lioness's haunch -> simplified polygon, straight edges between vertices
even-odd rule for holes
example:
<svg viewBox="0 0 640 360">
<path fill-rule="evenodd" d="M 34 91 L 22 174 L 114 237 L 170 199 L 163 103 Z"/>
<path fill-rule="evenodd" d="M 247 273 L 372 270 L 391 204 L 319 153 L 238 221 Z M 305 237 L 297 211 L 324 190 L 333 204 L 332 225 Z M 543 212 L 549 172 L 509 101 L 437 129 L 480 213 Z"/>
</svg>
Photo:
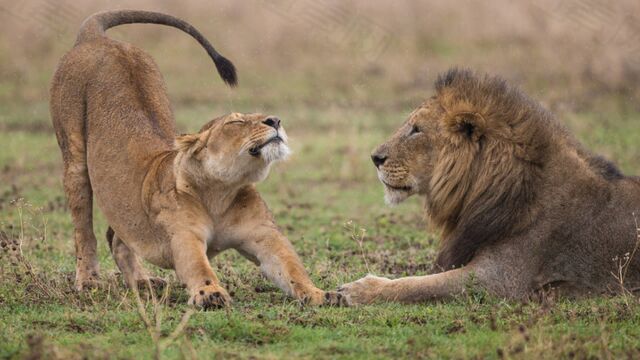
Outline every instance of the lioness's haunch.
<svg viewBox="0 0 640 360">
<path fill-rule="evenodd" d="M 640 221 L 640 179 L 622 175 L 615 165 L 583 148 L 551 114 L 523 93 L 495 77 L 476 75 L 468 71 L 451 70 L 436 81 L 436 94 L 416 109 L 390 139 L 373 152 L 372 159 L 384 188 L 387 202 L 395 204 L 415 194 L 425 198 L 424 208 L 430 221 L 442 230 L 442 247 L 436 259 L 435 274 L 390 280 L 372 275 L 345 285 L 339 290 L 352 303 L 369 303 L 375 301 L 416 302 L 448 297 L 464 292 L 471 280 L 497 296 L 521 299 L 553 288 L 562 294 L 577 295 L 640 290 L 640 234 L 634 216 Z"/>
<path fill-rule="evenodd" d="M 99 272 L 92 220 L 92 201 L 95 197 L 110 226 L 107 236 L 114 259 L 130 285 L 146 282 L 149 278 L 139 261 L 139 257 L 159 266 L 175 269 L 178 277 L 187 286 L 192 304 L 207 308 L 230 304 L 229 294 L 221 287 L 208 259 L 227 248 L 234 248 L 260 266 L 264 274 L 289 295 L 316 304 L 339 301 L 339 297 L 333 293 L 326 293 L 313 285 L 289 241 L 278 230 L 267 207 L 252 184 L 266 177 L 272 163 L 285 158 L 289 152 L 286 134 L 278 118 L 259 114 L 232 114 L 220 117 L 206 124 L 198 133 L 176 137 L 173 115 L 161 75 L 152 59 L 139 48 L 107 38 L 104 31 L 113 26 L 132 23 L 152 23 L 173 26 L 190 34 L 204 47 L 214 62 L 222 79 L 233 86 L 236 82 L 235 69 L 231 63 L 219 54 L 200 33 L 184 21 L 159 13 L 126 10 L 96 14 L 84 22 L 74 47 L 62 59 L 53 78 L 50 103 L 51 115 L 64 162 L 64 184 L 75 229 L 76 259 L 76 287 L 80 290 L 96 282 Z"/>
</svg>

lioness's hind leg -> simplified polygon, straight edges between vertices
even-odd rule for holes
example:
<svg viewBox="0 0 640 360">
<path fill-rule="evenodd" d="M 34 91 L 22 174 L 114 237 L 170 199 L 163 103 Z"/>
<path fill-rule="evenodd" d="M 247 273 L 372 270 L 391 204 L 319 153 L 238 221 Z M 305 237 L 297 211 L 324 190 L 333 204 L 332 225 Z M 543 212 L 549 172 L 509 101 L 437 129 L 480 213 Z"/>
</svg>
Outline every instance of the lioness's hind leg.
<svg viewBox="0 0 640 360">
<path fill-rule="evenodd" d="M 164 280 L 154 277 L 149 277 L 148 273 L 140 263 L 139 258 L 114 232 L 112 228 L 109 227 L 106 234 L 107 239 L 115 262 L 122 273 L 126 283 L 130 287 L 136 286 L 138 288 L 143 288 L 147 286 L 147 282 L 150 286 L 157 287 L 161 287 L 165 285 Z"/>
<path fill-rule="evenodd" d="M 77 290 L 82 290 L 86 287 L 91 287 L 96 285 L 99 274 L 99 266 L 97 258 L 97 242 L 93 230 L 92 207 L 92 191 L 85 161 L 83 153 L 82 155 L 70 153 L 71 161 L 65 163 L 64 179 L 63 181 L 66 194 L 74 225 L 74 236 L 76 255 L 76 277 L 75 282 Z"/>
<path fill-rule="evenodd" d="M 76 256 L 76 275 L 75 282 L 77 290 L 96 285 L 99 274 L 99 270 L 97 258 L 97 243 L 93 230 L 92 207 L 92 190 L 89 177 L 86 156 L 86 136 L 85 111 L 83 87 L 73 75 L 63 79 L 61 74 L 65 64 L 61 63 L 59 70 L 55 74 L 51 90 L 50 110 L 58 142 L 62 153 L 64 165 L 63 183 L 73 221 Z"/>
</svg>

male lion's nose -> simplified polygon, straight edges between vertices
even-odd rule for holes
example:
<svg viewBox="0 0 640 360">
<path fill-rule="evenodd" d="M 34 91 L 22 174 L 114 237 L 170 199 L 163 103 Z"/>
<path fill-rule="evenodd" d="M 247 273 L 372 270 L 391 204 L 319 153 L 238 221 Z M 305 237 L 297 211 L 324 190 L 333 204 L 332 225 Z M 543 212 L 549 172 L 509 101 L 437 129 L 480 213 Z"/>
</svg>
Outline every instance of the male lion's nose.
<svg viewBox="0 0 640 360">
<path fill-rule="evenodd" d="M 263 122 L 265 124 L 276 129 L 278 129 L 280 125 L 280 119 L 276 117 L 270 116 L 271 117 L 267 117 Z"/>
<path fill-rule="evenodd" d="M 377 169 L 379 166 L 383 165 L 387 159 L 387 157 L 385 156 L 374 154 L 371 157 L 372 160 Z"/>
</svg>

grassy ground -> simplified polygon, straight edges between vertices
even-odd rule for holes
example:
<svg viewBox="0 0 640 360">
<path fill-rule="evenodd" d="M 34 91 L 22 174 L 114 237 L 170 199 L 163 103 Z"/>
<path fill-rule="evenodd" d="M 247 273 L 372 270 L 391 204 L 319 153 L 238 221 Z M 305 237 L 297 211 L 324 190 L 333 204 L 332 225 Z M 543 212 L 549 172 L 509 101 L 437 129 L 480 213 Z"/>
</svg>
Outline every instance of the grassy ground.
<svg viewBox="0 0 640 360">
<path fill-rule="evenodd" d="M 261 277 L 255 267 L 232 251 L 212 260 L 226 287 L 235 293 L 233 310 L 193 314 L 185 331 L 188 342 L 198 355 L 240 357 L 371 357 L 489 357 L 523 355 L 530 357 L 640 355 L 640 307 L 637 299 L 618 298 L 524 304 L 501 301 L 477 293 L 445 304 L 367 306 L 352 309 L 308 308 L 288 299 Z M 321 287 L 330 289 L 370 272 L 394 277 L 425 273 L 434 255 L 437 235 L 426 231 L 417 199 L 391 210 L 383 205 L 380 187 L 369 164 L 368 151 L 403 118 L 403 112 L 378 113 L 360 109 L 315 109 L 286 107 L 271 110 L 284 118 L 292 139 L 295 153 L 290 162 L 278 166 L 260 189 L 273 210 L 277 220 L 300 253 L 313 278 Z M 84 354 L 93 357 L 126 357 L 151 356 L 153 343 L 137 313 L 133 298 L 121 284 L 104 240 L 100 242 L 100 260 L 105 278 L 105 287 L 82 295 L 71 290 L 74 266 L 72 230 L 60 183 L 60 160 L 53 134 L 49 131 L 15 129 L 0 134 L 2 145 L 2 225 L 16 237 L 23 237 L 22 250 L 35 275 L 14 274 L 15 267 L 3 258 L 0 288 L 0 357 L 14 357 L 34 351 L 56 351 L 59 356 Z M 590 129 L 581 135 L 591 146 L 613 155 L 629 171 L 634 171 L 633 141 L 637 141 L 639 114 L 620 115 L 620 119 L 607 125 L 597 114 L 571 114 L 569 123 L 577 130 Z M 164 312 L 163 332 L 168 334 L 186 309 L 184 291 L 173 286 Z M 218 109 L 203 107 L 177 111 L 183 129 L 194 129 Z M 179 357 L 186 345 L 181 343 L 163 352 L 169 357 Z M 105 234 L 105 222 L 99 214 L 95 232 Z M 153 271 L 173 280 L 172 272 Z"/>
<path fill-rule="evenodd" d="M 264 35 L 286 49 L 278 59 L 270 58 L 272 70 L 256 65 L 262 54 L 246 53 L 237 45 L 224 53 L 239 63 L 241 87 L 233 92 L 222 87 L 198 46 L 167 29 L 161 33 L 116 31 L 114 36 L 135 41 L 156 58 L 165 74 L 180 131 L 194 131 L 210 118 L 231 111 L 258 111 L 280 115 L 291 139 L 294 154 L 290 161 L 276 166 L 267 180 L 258 186 L 280 225 L 302 257 L 316 284 L 328 290 L 369 273 L 394 277 L 427 273 L 437 248 L 438 233 L 426 227 L 418 199 L 411 199 L 397 208 L 387 208 L 369 158 L 370 150 L 398 127 L 410 110 L 432 91 L 430 81 L 445 64 L 491 64 L 498 40 L 476 43 L 476 47 L 461 51 L 455 39 L 435 41 L 433 37 L 420 38 L 429 54 L 423 64 L 416 60 L 425 52 L 397 52 L 410 60 L 402 65 L 381 61 L 365 64 L 338 52 L 321 62 L 309 60 L 304 42 L 277 43 L 271 28 Z M 550 299 L 530 303 L 508 302 L 476 291 L 451 302 L 405 306 L 386 304 L 348 308 L 309 308 L 287 298 L 262 278 L 256 268 L 231 250 L 211 261 L 225 286 L 235 294 L 232 310 L 193 313 L 177 342 L 161 353 L 168 358 L 192 357 L 259 358 L 379 358 L 402 357 L 429 358 L 640 358 L 640 302 L 633 296 L 579 300 Z M 152 358 L 155 345 L 137 310 L 135 298 L 122 284 L 103 237 L 107 225 L 98 210 L 96 224 L 104 286 L 81 294 L 73 292 L 74 253 L 71 222 L 61 186 L 61 159 L 47 113 L 46 86 L 57 59 L 74 39 L 68 34 L 61 39 L 43 38 L 43 49 L 12 53 L 0 42 L 0 58 L 13 61 L 2 68 L 3 73 L 18 74 L 0 83 L 0 228 L 19 241 L 21 249 L 0 251 L 0 359 L 39 356 L 46 358 Z M 535 97 L 551 105 L 580 140 L 590 148 L 617 162 L 626 173 L 640 174 L 640 110 L 634 94 L 593 85 L 599 92 L 586 91 L 573 100 L 570 85 L 531 75 L 528 70 L 515 67 L 505 76 L 524 85 Z M 185 292 L 176 284 L 174 273 L 148 267 L 171 282 L 162 306 L 161 336 L 169 336 L 187 310 Z M 252 17 L 245 16 L 225 21 L 237 31 Z M 236 33 L 229 31 L 214 44 L 222 50 Z M 189 55 L 177 57 L 161 49 L 169 44 Z M 154 310 L 145 292 L 141 295 L 149 315 Z M 395 76 L 399 69 L 418 74 L 413 78 Z M 525 41 L 521 48 L 536 54 L 538 48 Z M 24 257 L 13 261 L 15 252 L 21 251 Z M 408 44 L 394 41 L 395 50 Z M 488 65 L 478 68 L 500 73 Z M 479 56 L 466 62 L 469 52 Z M 30 71 L 20 74 L 20 65 Z M 419 75 L 427 67 L 427 75 Z"/>
</svg>

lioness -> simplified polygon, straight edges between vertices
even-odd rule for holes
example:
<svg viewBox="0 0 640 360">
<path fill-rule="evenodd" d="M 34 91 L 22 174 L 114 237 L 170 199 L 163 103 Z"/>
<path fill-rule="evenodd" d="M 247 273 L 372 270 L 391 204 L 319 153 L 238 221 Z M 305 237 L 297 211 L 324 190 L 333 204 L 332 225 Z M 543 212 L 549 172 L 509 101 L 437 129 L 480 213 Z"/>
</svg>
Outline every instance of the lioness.
<svg viewBox="0 0 640 360">
<path fill-rule="evenodd" d="M 50 111 L 64 162 L 64 187 L 75 226 L 76 264 L 76 287 L 80 290 L 96 282 L 99 272 L 92 221 L 92 198 L 94 194 L 110 226 L 107 236 L 116 262 L 129 284 L 148 281 L 149 277 L 140 264 L 138 256 L 163 268 L 174 268 L 190 294 L 190 303 L 203 308 L 219 307 L 231 302 L 229 295 L 221 286 L 209 263 L 209 258 L 232 247 L 260 266 L 263 273 L 289 295 L 313 304 L 336 301 L 337 297 L 315 287 L 290 243 L 277 228 L 268 209 L 253 184 L 264 179 L 273 163 L 286 157 L 289 152 L 286 134 L 278 117 L 256 114 L 232 114 L 220 117 L 204 125 L 198 133 L 175 137 L 175 123 L 161 74 L 152 59 L 141 50 L 128 44 L 115 41 L 105 36 L 105 30 L 118 25 L 133 23 L 154 23 L 175 27 L 193 36 L 208 52 L 224 81 L 231 85 L 236 84 L 236 73 L 233 64 L 219 54 L 197 30 L 182 20 L 160 13 L 126 10 L 94 14 L 82 24 L 75 46 L 62 59 L 55 73 L 51 88 Z"/>
<path fill-rule="evenodd" d="M 479 76 L 469 71 L 454 69 L 440 76 L 435 84 L 436 94 L 416 109 L 390 139 L 372 152 L 372 159 L 384 188 L 387 203 L 396 204 L 415 194 L 425 198 L 424 209 L 431 222 L 442 229 L 442 247 L 436 258 L 436 274 L 391 280 L 371 275 L 338 289 L 350 303 L 363 304 L 378 301 L 416 302 L 449 297 L 462 292 L 471 280 L 497 296 L 520 299 L 554 287 L 560 294 L 575 295 L 613 291 L 640 289 L 640 254 L 636 253 L 640 237 L 634 215 L 640 218 L 640 179 L 625 176 L 610 162 L 585 150 L 550 113 L 520 91 L 496 77 Z"/>
</svg>

